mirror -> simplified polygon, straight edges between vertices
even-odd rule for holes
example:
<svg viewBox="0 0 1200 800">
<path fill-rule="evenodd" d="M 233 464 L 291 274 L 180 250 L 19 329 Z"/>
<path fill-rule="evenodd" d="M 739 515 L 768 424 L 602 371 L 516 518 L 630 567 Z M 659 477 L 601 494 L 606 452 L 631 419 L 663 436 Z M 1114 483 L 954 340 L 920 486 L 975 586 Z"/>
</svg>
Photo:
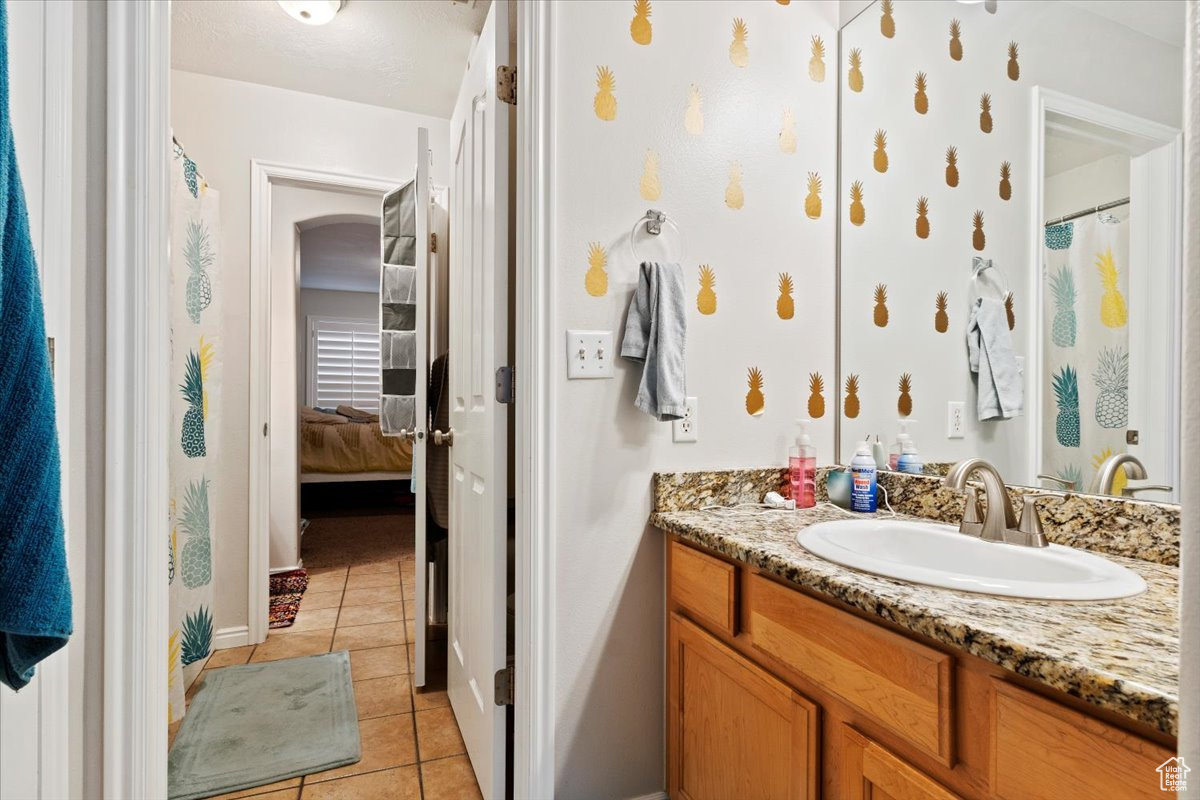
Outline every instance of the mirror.
<svg viewBox="0 0 1200 800">
<path fill-rule="evenodd" d="M 1179 471 L 1180 293 L 1184 4 L 1172 2 L 882 0 L 868 5 L 840 31 L 839 461 L 849 461 L 857 442 L 878 436 L 897 457 L 899 433 L 906 428 L 922 470 L 936 474 L 961 458 L 980 456 L 995 464 L 1009 483 L 1174 501 Z"/>
</svg>

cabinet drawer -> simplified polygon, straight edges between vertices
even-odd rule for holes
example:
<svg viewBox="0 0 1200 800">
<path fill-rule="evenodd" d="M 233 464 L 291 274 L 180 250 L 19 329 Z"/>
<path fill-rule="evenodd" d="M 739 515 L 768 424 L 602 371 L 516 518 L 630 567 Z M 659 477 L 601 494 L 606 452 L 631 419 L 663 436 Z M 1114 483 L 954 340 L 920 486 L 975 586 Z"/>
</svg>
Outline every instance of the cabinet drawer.
<svg viewBox="0 0 1200 800">
<path fill-rule="evenodd" d="M 841 759 L 842 791 L 846 800 L 960 800 L 957 796 L 917 769 L 899 758 L 882 746 L 848 726 L 843 725 Z"/>
<path fill-rule="evenodd" d="M 734 566 L 673 540 L 670 544 L 670 579 L 671 595 L 674 601 L 696 619 L 731 637 L 736 635 L 735 596 L 736 570 Z"/>
<path fill-rule="evenodd" d="M 952 657 L 755 574 L 743 586 L 752 645 L 814 683 L 836 694 L 880 724 L 948 766 L 953 766 Z"/>
<path fill-rule="evenodd" d="M 753 797 L 762 800 L 817 800 L 819 789 L 819 709 L 811 702 L 685 618 L 671 614 L 669 636 L 669 786 L 671 797 L 681 800 L 727 800 Z"/>
<path fill-rule="evenodd" d="M 1104 798 L 1135 798 L 1160 794 L 1158 767 L 1175 754 L 1165 748 L 998 679 L 993 679 L 991 690 L 990 730 L 992 746 L 990 779 L 993 796 L 1005 800 L 1062 800 Z"/>
</svg>

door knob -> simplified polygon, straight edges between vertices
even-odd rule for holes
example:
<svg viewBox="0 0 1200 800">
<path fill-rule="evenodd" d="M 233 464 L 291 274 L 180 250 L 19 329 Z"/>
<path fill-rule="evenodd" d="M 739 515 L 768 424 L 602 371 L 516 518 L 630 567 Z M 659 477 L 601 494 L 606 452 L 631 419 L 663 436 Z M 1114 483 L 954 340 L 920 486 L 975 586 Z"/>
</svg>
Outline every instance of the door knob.
<svg viewBox="0 0 1200 800">
<path fill-rule="evenodd" d="M 410 430 L 410 429 L 400 428 L 398 437 L 409 442 L 414 442 L 416 433 L 415 429 Z"/>
<path fill-rule="evenodd" d="M 434 444 L 440 446 L 440 445 L 453 446 L 454 434 L 454 428 L 450 428 L 444 433 L 439 429 L 435 429 L 432 433 Z"/>
</svg>

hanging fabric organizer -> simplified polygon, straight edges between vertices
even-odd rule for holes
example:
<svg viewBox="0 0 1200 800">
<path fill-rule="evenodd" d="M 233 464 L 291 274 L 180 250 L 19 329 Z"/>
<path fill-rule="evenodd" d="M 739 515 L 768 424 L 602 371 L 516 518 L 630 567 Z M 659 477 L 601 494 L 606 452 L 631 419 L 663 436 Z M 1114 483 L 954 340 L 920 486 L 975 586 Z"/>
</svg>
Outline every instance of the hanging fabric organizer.
<svg viewBox="0 0 1200 800">
<path fill-rule="evenodd" d="M 168 718 L 172 723 L 183 716 L 185 687 L 202 667 L 212 648 L 213 546 L 217 496 L 214 485 L 220 448 L 217 432 L 221 409 L 221 278 L 219 197 L 176 141 L 171 172 L 170 217 L 170 258 L 171 446 L 169 460 L 170 513 L 168 577 L 170 588 L 168 659 Z"/>
<path fill-rule="evenodd" d="M 394 436 L 415 429 L 416 355 L 417 280 L 416 259 L 416 181 L 410 181 L 385 196 L 382 205 L 382 242 L 383 258 L 380 283 L 380 353 L 381 375 L 380 418 L 381 430 L 385 435 Z"/>
</svg>

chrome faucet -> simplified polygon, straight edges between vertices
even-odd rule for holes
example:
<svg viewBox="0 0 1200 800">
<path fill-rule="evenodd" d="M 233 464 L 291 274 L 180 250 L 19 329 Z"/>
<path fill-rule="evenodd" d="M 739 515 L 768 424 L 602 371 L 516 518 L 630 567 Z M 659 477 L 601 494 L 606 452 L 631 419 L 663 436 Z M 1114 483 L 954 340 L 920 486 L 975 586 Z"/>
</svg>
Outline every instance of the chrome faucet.
<svg viewBox="0 0 1200 800">
<path fill-rule="evenodd" d="M 1112 495 L 1113 485 L 1119 469 L 1124 469 L 1128 478 L 1136 480 L 1145 480 L 1147 475 L 1144 465 L 1137 457 L 1127 453 L 1112 455 L 1101 464 L 1089 488 L 1090 493 Z M 1131 497 L 1138 491 L 1172 491 L 1172 487 L 1163 485 L 1146 485 L 1131 487 L 1127 485 L 1122 492 L 1122 496 Z"/>
<path fill-rule="evenodd" d="M 966 504 L 959 530 L 965 534 L 979 537 L 985 541 L 1006 543 L 1034 547 L 1048 546 L 1035 505 L 1037 495 L 1026 496 L 1020 522 L 1018 523 L 1009 495 L 1002 478 L 996 467 L 982 458 L 972 458 L 955 463 L 942 481 L 945 486 L 966 493 Z M 981 476 L 986 502 L 986 511 L 981 508 L 976 487 L 967 485 L 967 481 L 977 472 Z"/>
</svg>

